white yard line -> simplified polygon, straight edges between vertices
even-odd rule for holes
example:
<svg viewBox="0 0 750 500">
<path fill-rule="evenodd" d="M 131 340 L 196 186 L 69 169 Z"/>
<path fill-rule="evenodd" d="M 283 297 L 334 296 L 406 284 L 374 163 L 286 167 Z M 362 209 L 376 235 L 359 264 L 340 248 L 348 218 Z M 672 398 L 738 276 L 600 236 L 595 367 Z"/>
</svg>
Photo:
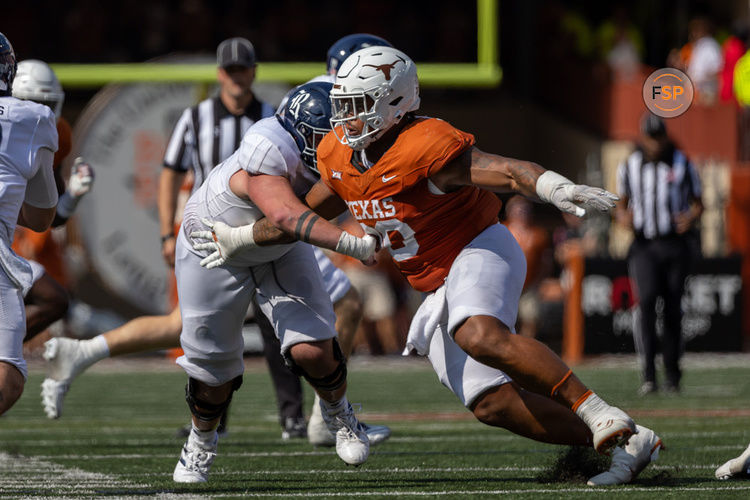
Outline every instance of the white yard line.
<svg viewBox="0 0 750 500">
<path fill-rule="evenodd" d="M 491 495 L 532 495 L 549 494 L 555 496 L 565 493 L 594 494 L 601 498 L 621 494 L 629 496 L 634 492 L 654 493 L 665 492 L 693 492 L 750 491 L 750 485 L 746 486 L 728 487 L 638 487 L 606 488 L 583 487 L 577 488 L 545 489 L 467 490 L 419 491 L 394 491 L 390 490 L 378 491 L 359 491 L 342 492 L 338 491 L 320 492 L 306 492 L 292 493 L 288 492 L 270 493 L 254 493 L 250 491 L 231 493 L 210 493 L 212 498 L 250 497 L 257 498 L 325 497 L 350 497 L 373 496 L 408 497 L 426 497 L 455 495 L 478 496 L 485 497 Z"/>
<path fill-rule="evenodd" d="M 63 494 L 74 495 L 93 495 L 103 488 L 110 489 L 114 488 L 126 490 L 137 488 L 145 488 L 149 486 L 121 479 L 116 476 L 90 472 L 73 467 L 68 467 L 46 461 L 39 458 L 14 455 L 0 452 L 0 496 L 10 495 L 19 496 L 31 496 L 41 493 L 59 495 Z"/>
</svg>

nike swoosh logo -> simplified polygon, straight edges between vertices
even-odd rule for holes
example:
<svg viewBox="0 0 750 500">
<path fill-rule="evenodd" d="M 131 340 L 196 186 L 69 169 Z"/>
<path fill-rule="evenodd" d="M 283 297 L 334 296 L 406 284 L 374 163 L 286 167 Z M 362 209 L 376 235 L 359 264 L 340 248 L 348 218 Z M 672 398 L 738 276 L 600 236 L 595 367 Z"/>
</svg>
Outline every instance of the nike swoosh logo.
<svg viewBox="0 0 750 500">
<path fill-rule="evenodd" d="M 397 177 L 397 175 L 393 175 L 390 177 L 386 177 L 384 174 L 382 177 L 382 182 L 386 183 L 387 182 Z"/>
</svg>

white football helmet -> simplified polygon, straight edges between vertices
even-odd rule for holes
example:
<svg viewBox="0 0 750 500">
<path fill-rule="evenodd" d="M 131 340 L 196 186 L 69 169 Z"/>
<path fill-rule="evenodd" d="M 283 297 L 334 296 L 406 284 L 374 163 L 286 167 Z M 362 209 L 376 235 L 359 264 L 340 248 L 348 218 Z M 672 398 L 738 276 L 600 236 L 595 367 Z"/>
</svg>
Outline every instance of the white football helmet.
<svg viewBox="0 0 750 500">
<path fill-rule="evenodd" d="M 330 94 L 333 114 L 331 120 L 331 125 L 339 141 L 355 150 L 362 150 L 402 119 L 406 113 L 418 109 L 420 104 L 418 76 L 415 64 L 406 54 L 392 47 L 374 46 L 365 48 L 353 53 L 342 63 Z M 347 127 L 347 122 L 353 122 L 360 119 L 363 124 L 361 132 L 356 134 Z"/>
<path fill-rule="evenodd" d="M 16 98 L 38 102 L 48 106 L 54 111 L 56 118 L 60 117 L 65 95 L 61 85 L 54 72 L 46 63 L 40 60 L 29 59 L 19 62 L 15 78 L 12 87 L 12 95 Z"/>
</svg>

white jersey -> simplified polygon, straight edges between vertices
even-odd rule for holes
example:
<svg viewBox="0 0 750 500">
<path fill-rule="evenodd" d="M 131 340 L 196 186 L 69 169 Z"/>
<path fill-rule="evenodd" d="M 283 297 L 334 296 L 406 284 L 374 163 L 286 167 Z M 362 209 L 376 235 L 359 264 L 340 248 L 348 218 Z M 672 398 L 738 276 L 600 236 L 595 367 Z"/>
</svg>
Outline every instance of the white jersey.
<svg viewBox="0 0 750 500">
<path fill-rule="evenodd" d="M 25 197 L 27 183 L 37 172 L 36 154 L 42 148 L 48 148 L 53 152 L 57 150 L 58 138 L 54 113 L 50 108 L 44 105 L 8 96 L 0 98 L 0 239 L 9 246 L 12 240 L 19 212 Z"/>
<path fill-rule="evenodd" d="M 298 146 L 289 132 L 285 130 L 276 117 L 269 117 L 258 122 L 247 131 L 238 150 L 231 156 L 212 170 L 203 184 L 190 198 L 185 207 L 183 221 L 183 229 L 188 237 L 192 231 L 208 229 L 200 222 L 202 218 L 220 221 L 234 227 L 249 224 L 265 216 L 251 201 L 241 199 L 231 191 L 229 184 L 230 177 L 241 169 L 255 175 L 260 174 L 281 176 L 287 178 L 295 194 L 300 197 L 307 193 L 318 178 L 302 163 Z M 232 264 L 239 266 L 252 266 L 272 261 L 282 256 L 292 248 L 294 243 L 248 249 L 232 257 Z"/>
</svg>

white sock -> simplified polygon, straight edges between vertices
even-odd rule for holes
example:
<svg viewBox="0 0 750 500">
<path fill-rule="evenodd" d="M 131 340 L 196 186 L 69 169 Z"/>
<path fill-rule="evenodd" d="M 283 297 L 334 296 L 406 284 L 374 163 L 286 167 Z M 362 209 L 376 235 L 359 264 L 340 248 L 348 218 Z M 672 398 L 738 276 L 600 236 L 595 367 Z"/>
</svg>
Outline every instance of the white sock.
<svg viewBox="0 0 750 500">
<path fill-rule="evenodd" d="M 574 412 L 591 428 L 594 420 L 604 411 L 609 409 L 611 405 L 608 404 L 594 393 L 592 392 L 580 406 Z"/>
<path fill-rule="evenodd" d="M 91 361 L 91 364 L 95 363 L 107 357 L 109 357 L 110 351 L 105 339 L 101 334 L 91 339 L 80 341 L 79 345 L 81 349 L 85 354 L 87 359 Z"/>
<path fill-rule="evenodd" d="M 191 422 L 192 429 L 191 436 L 193 438 L 200 444 L 204 447 L 208 448 L 213 446 L 216 433 L 215 429 L 208 431 L 203 431 L 197 428 L 194 422 Z"/>
</svg>

